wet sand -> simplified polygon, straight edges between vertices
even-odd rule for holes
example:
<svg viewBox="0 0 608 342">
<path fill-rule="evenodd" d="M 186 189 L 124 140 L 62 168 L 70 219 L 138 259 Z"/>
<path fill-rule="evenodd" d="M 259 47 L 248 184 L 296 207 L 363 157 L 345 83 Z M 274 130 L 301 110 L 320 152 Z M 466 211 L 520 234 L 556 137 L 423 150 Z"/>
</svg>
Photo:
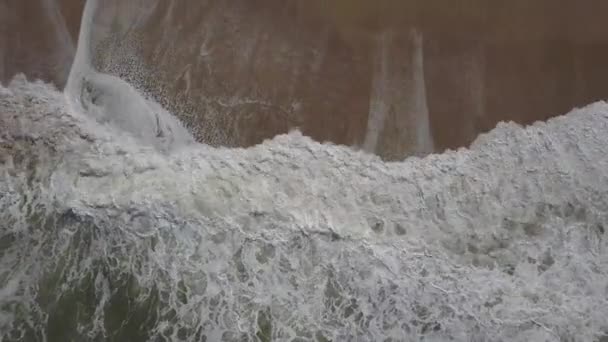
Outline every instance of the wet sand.
<svg viewBox="0 0 608 342">
<path fill-rule="evenodd" d="M 361 0 L 303 1 L 298 0 L 218 1 L 110 1 L 105 1 L 96 23 L 116 35 L 97 37 L 101 47 L 97 62 L 99 68 L 130 80 L 163 103 L 187 123 L 200 141 L 216 145 L 248 146 L 297 127 L 316 140 L 355 146 L 394 160 L 468 145 L 478 134 L 492 129 L 498 121 L 511 120 L 524 124 L 565 113 L 573 107 L 608 97 L 608 27 L 602 22 L 608 7 L 606 1 L 459 1 L 457 5 L 442 1 L 365 1 Z M 76 40 L 82 1 L 58 0 L 56 9 L 66 24 L 64 31 L 58 27 L 58 17 L 48 10 L 50 1 L 0 1 L 0 79 L 5 81 L 18 71 L 63 86 L 73 54 L 64 34 Z"/>
</svg>

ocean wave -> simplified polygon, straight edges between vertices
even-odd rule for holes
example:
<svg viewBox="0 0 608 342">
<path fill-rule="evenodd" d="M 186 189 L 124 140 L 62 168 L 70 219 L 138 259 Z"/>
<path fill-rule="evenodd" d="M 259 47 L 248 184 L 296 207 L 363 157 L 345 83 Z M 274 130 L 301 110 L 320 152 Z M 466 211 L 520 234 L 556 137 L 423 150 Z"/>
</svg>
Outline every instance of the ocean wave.
<svg viewBox="0 0 608 342">
<path fill-rule="evenodd" d="M 214 148 L 200 144 L 181 146 L 167 153 L 114 126 L 100 123 L 79 112 L 52 86 L 18 77 L 0 91 L 0 271 L 0 336 L 2 340 L 235 341 L 345 341 L 459 340 L 466 341 L 505 340 L 521 341 L 562 340 L 589 341 L 607 335 L 608 257 L 605 230 L 608 226 L 608 173 L 608 103 L 597 103 L 552 120 L 524 128 L 509 122 L 478 138 L 471 148 L 397 162 L 384 162 L 377 157 L 343 146 L 317 143 L 295 131 L 247 149 Z"/>
</svg>

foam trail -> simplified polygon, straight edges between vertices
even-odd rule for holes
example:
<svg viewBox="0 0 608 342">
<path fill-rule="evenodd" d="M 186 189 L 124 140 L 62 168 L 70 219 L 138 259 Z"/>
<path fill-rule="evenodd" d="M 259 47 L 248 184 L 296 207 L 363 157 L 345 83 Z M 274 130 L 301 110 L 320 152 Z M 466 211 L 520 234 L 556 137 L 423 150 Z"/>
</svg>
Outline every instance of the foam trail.
<svg viewBox="0 0 608 342">
<path fill-rule="evenodd" d="M 42 0 L 44 8 L 45 8 L 52 22 L 57 34 L 57 37 L 61 45 L 61 50 L 68 54 L 71 58 L 74 53 L 76 49 L 73 41 L 68 30 L 66 23 L 63 17 L 57 4 L 56 0 Z"/>
<path fill-rule="evenodd" d="M 376 55 L 374 59 L 374 73 L 370 101 L 367 130 L 363 146 L 364 150 L 371 153 L 379 153 L 399 159 L 409 155 L 425 155 L 434 152 L 434 144 L 429 119 L 424 68 L 424 47 L 422 34 L 416 30 L 412 30 L 407 37 L 401 37 L 389 31 L 382 33 L 377 40 Z M 408 61 L 395 60 L 394 56 L 398 54 L 405 40 L 409 56 Z"/>
<path fill-rule="evenodd" d="M 77 111 L 81 111 L 82 107 L 79 100 L 77 100 L 80 96 L 81 90 L 83 86 L 83 80 L 86 75 L 93 72 L 92 61 L 91 41 L 93 32 L 95 14 L 99 5 L 98 0 L 86 0 L 82 16 L 77 48 L 69 75 L 67 84 L 64 91 L 71 104 L 77 107 Z"/>
<path fill-rule="evenodd" d="M 426 85 L 424 71 L 424 42 L 422 33 L 416 30 L 412 30 L 410 34 L 413 46 L 412 71 L 413 94 L 410 99 L 413 103 L 413 119 L 415 132 L 409 132 L 415 136 L 415 143 L 414 152 L 418 155 L 425 155 L 434 152 L 434 144 L 430 125 L 429 112 L 426 91 Z"/>
<path fill-rule="evenodd" d="M 391 100 L 387 98 L 390 90 L 389 79 L 389 62 L 389 46 L 391 43 L 391 34 L 388 32 L 383 32 L 377 39 L 377 45 L 374 60 L 374 69 L 372 83 L 372 93 L 370 97 L 370 105 L 367 129 L 363 145 L 363 149 L 370 153 L 376 152 L 377 146 L 388 115 L 389 106 L 387 102 Z"/>
<path fill-rule="evenodd" d="M 42 5 L 46 12 L 55 32 L 56 41 L 59 46 L 57 50 L 59 54 L 57 64 L 57 72 L 61 75 L 63 80 L 66 80 L 66 77 L 69 73 L 75 50 L 75 46 L 69 32 L 66 24 L 56 0 L 42 0 Z"/>
</svg>

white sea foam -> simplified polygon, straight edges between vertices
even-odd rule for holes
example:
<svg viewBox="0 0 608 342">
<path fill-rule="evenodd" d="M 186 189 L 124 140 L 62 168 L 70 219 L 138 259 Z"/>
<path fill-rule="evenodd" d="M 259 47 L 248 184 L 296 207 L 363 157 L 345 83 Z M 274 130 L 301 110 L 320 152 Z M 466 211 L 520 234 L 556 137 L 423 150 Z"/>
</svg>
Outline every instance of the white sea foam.
<svg viewBox="0 0 608 342">
<path fill-rule="evenodd" d="M 607 334 L 608 258 L 606 239 L 608 204 L 608 104 L 600 103 L 524 129 L 516 124 L 502 124 L 476 141 L 471 148 L 393 163 L 344 147 L 317 143 L 294 131 L 248 149 L 213 148 L 203 145 L 180 146 L 167 155 L 135 136 L 67 109 L 65 97 L 48 85 L 17 79 L 0 91 L 0 191 L 0 312 L 1 336 L 56 336 L 80 340 L 111 335 L 123 340 L 201 340 L 204 335 L 207 341 L 232 340 L 395 340 L 527 341 L 556 340 L 591 341 Z"/>
</svg>

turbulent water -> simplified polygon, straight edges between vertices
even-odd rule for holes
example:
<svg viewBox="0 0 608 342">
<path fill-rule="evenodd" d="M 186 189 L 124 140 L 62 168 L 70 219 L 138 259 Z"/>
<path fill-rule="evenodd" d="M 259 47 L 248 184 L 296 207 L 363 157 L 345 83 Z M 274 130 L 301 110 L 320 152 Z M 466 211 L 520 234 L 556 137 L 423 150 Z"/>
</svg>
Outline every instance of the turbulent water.
<svg viewBox="0 0 608 342">
<path fill-rule="evenodd" d="M 511 341 L 598 340 L 608 332 L 608 256 L 605 230 L 608 226 L 608 154 L 608 104 L 601 103 L 525 129 L 513 124 L 502 124 L 492 132 L 479 138 L 471 149 L 393 163 L 344 147 L 320 144 L 294 132 L 248 149 L 213 148 L 202 145 L 186 145 L 166 154 L 134 136 L 70 110 L 64 95 L 50 86 L 18 78 L 0 92 L 1 167 L 0 198 L 0 330 L 3 341 L 348 341 L 399 341 L 408 340 Z"/>
<path fill-rule="evenodd" d="M 86 14 L 76 59 L 65 94 L 50 85 L 17 77 L 0 91 L 0 341 L 582 341 L 608 340 L 608 195 L 608 103 L 597 103 L 547 122 L 525 127 L 504 123 L 466 149 L 393 163 L 344 146 L 317 143 L 295 131 L 247 149 L 216 148 L 196 143 L 175 117 L 123 80 L 91 69 L 82 41 L 87 35 Z"/>
</svg>

